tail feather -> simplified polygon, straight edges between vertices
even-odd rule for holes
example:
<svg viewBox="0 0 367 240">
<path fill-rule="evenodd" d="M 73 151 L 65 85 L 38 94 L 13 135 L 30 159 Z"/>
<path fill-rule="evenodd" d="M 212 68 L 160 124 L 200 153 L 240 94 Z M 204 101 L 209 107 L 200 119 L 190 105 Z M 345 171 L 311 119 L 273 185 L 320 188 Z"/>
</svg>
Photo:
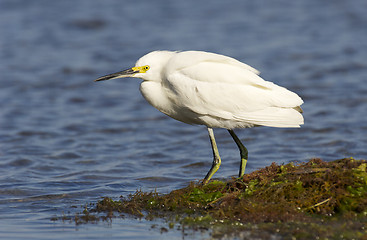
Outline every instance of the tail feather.
<svg viewBox="0 0 367 240">
<path fill-rule="evenodd" d="M 304 124 L 304 119 L 301 113 L 302 109 L 299 107 L 291 108 L 287 108 L 269 107 L 259 111 L 251 112 L 244 114 L 239 115 L 241 116 L 233 116 L 240 121 L 244 121 L 252 124 L 264 126 L 275 127 L 300 127 L 300 125 Z"/>
</svg>

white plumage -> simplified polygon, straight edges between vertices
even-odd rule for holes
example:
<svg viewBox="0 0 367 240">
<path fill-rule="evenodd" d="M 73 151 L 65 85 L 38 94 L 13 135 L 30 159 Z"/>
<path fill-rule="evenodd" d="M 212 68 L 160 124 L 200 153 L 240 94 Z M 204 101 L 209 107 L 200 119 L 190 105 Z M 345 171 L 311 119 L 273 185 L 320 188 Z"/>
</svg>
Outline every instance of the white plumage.
<svg viewBox="0 0 367 240">
<path fill-rule="evenodd" d="M 205 184 L 220 166 L 220 157 L 216 155 L 214 151 L 218 152 L 211 128 L 224 128 L 229 130 L 241 151 L 241 166 L 240 175 L 242 177 L 247 159 L 247 150 L 235 135 L 233 131 L 234 128 L 246 128 L 256 126 L 283 127 L 300 127 L 304 122 L 300 106 L 304 101 L 296 94 L 271 82 L 264 80 L 259 76 L 260 72 L 246 64 L 229 57 L 217 54 L 199 51 L 174 52 L 170 51 L 154 51 L 140 58 L 134 68 L 101 77 L 97 81 L 126 77 L 133 77 L 143 79 L 140 90 L 145 99 L 153 106 L 170 117 L 189 124 L 198 124 L 207 126 L 211 140 L 214 154 L 213 166 L 204 180 Z"/>
</svg>

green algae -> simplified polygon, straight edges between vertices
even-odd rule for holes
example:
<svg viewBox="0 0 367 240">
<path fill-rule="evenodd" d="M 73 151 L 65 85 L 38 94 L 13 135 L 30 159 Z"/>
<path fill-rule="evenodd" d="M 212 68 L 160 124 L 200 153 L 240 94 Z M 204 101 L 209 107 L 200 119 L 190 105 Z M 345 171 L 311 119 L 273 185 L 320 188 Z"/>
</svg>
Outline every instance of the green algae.
<svg viewBox="0 0 367 240">
<path fill-rule="evenodd" d="M 206 185 L 198 183 L 191 183 L 186 187 L 163 195 L 156 192 L 145 192 L 139 191 L 115 201 L 107 197 L 98 202 L 95 207 L 91 209 L 92 212 L 105 213 L 111 217 L 115 214 L 127 214 L 146 219 L 165 218 L 170 229 L 176 226 L 184 226 L 196 229 L 213 229 L 213 235 L 219 238 L 231 234 L 245 234 L 252 237 L 267 237 L 263 234 L 275 234 L 286 238 L 311 239 L 316 237 L 333 239 L 346 238 L 367 238 L 367 161 L 349 158 L 328 162 L 319 159 L 313 159 L 306 163 L 278 165 L 274 163 L 269 166 L 249 174 L 240 179 L 232 179 L 225 182 L 214 180 Z M 90 218 L 91 214 L 87 212 L 86 216 Z"/>
</svg>

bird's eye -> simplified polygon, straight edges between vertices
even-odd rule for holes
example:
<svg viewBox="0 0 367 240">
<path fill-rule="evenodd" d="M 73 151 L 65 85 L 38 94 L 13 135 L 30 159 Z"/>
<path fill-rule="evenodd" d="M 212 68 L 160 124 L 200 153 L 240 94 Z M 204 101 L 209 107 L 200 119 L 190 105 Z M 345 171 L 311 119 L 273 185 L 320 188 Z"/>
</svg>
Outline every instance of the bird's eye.
<svg viewBox="0 0 367 240">
<path fill-rule="evenodd" d="M 139 67 L 139 69 L 140 73 L 144 73 L 148 71 L 150 68 L 150 66 L 148 65 L 143 66 Z"/>
</svg>

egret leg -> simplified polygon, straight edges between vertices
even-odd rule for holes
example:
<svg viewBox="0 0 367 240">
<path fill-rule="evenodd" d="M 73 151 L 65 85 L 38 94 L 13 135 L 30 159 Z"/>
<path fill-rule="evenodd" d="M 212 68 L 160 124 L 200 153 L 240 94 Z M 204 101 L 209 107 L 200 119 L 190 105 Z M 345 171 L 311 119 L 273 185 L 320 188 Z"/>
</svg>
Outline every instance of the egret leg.
<svg viewBox="0 0 367 240">
<path fill-rule="evenodd" d="M 248 151 L 246 147 L 242 144 L 240 140 L 234 132 L 233 130 L 228 130 L 230 134 L 236 143 L 240 151 L 241 161 L 239 173 L 239 177 L 241 177 L 244 175 L 247 162 L 248 156 Z"/>
<path fill-rule="evenodd" d="M 208 183 L 211 178 L 219 168 L 221 163 L 221 159 L 219 153 L 215 139 L 213 129 L 208 127 L 208 131 L 211 144 L 213 152 L 213 161 L 211 169 L 209 171 L 205 177 L 203 181 L 203 183 L 204 185 Z"/>
</svg>

